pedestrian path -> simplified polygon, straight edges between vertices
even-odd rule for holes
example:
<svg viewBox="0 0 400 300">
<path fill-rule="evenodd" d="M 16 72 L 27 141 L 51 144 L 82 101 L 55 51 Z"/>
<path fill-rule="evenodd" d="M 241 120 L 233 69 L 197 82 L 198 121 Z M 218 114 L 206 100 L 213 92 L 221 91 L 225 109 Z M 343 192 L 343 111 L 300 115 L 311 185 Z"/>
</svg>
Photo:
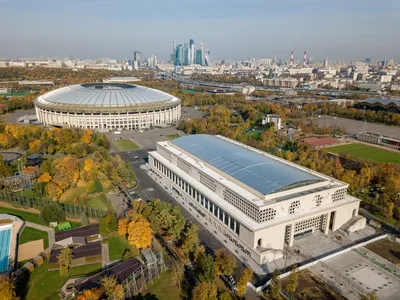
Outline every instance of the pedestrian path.
<svg viewBox="0 0 400 300">
<path fill-rule="evenodd" d="M 27 221 L 25 221 L 25 226 L 26 226 L 37 229 L 39 230 L 48 232 L 49 247 L 53 247 L 52 246 L 55 242 L 55 233 L 54 229 L 43 225 L 41 225 Z"/>
</svg>

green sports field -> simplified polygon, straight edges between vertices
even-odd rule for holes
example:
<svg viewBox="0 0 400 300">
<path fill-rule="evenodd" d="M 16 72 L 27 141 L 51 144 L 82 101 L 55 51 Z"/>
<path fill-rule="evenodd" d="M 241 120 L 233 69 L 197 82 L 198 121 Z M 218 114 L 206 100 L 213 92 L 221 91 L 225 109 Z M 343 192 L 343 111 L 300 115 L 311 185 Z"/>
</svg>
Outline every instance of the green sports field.
<svg viewBox="0 0 400 300">
<path fill-rule="evenodd" d="M 135 150 L 139 148 L 137 145 L 130 140 L 118 140 L 114 142 L 118 147 L 121 150 Z"/>
<path fill-rule="evenodd" d="M 339 154 L 346 153 L 352 157 L 373 161 L 383 163 L 393 163 L 400 164 L 400 153 L 395 152 L 393 151 L 389 151 L 375 147 L 363 144 L 353 143 L 355 144 L 350 144 L 339 146 L 332 147 L 328 148 L 328 152 Z"/>
</svg>

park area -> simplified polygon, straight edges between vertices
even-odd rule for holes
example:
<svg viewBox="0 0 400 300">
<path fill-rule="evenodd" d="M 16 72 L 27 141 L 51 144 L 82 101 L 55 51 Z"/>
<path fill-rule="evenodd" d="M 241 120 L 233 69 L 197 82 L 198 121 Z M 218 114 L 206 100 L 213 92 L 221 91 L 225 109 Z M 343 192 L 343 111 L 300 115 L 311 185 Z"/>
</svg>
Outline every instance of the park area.
<svg viewBox="0 0 400 300">
<path fill-rule="evenodd" d="M 125 237 L 117 235 L 111 235 L 108 240 L 109 252 L 109 259 L 110 261 L 121 260 L 126 252 L 129 251 L 131 256 L 135 256 L 139 255 L 139 251 L 132 245 L 130 245 Z"/>
<path fill-rule="evenodd" d="M 338 146 L 328 148 L 328 152 L 334 153 L 340 155 L 345 153 L 349 155 L 350 157 L 382 163 L 391 163 L 400 164 L 400 153 L 393 151 L 385 150 L 377 147 L 369 146 L 364 144 L 352 143 L 354 144 L 349 144 Z"/>
<path fill-rule="evenodd" d="M 46 260 L 42 265 L 36 268 L 27 279 L 20 283 L 17 288 L 17 295 L 22 299 L 32 300 L 41 299 L 60 299 L 57 292 L 68 279 L 68 278 L 73 277 L 94 274 L 101 270 L 101 263 L 97 263 L 93 264 L 75 267 L 70 269 L 68 276 L 61 276 L 59 271 L 48 271 L 48 263 Z"/>
<path fill-rule="evenodd" d="M 103 192 L 91 194 L 87 194 L 85 187 L 78 186 L 74 188 L 70 188 L 63 193 L 60 197 L 60 201 L 73 204 L 78 204 L 84 206 L 101 209 L 103 210 L 112 209 L 112 206 L 109 199 L 107 197 Z M 81 196 L 85 194 L 87 196 Z"/>
<path fill-rule="evenodd" d="M 295 292 L 289 295 L 294 299 L 309 299 L 332 300 L 345 300 L 346 298 L 341 295 L 337 292 L 329 285 L 308 270 L 304 270 L 300 272 L 298 279 L 298 284 L 297 288 Z M 282 280 L 282 286 L 285 288 L 288 281 L 288 277 Z"/>
<path fill-rule="evenodd" d="M 121 139 L 123 140 L 119 140 L 115 141 L 115 143 L 120 150 L 135 150 L 140 148 L 135 144 L 135 143 L 130 140 L 126 139 Z"/>
<path fill-rule="evenodd" d="M 400 244 L 396 242 L 392 241 L 388 239 L 383 239 L 367 245 L 366 248 L 371 251 L 386 259 L 392 263 L 398 266 L 400 266 Z"/>
</svg>

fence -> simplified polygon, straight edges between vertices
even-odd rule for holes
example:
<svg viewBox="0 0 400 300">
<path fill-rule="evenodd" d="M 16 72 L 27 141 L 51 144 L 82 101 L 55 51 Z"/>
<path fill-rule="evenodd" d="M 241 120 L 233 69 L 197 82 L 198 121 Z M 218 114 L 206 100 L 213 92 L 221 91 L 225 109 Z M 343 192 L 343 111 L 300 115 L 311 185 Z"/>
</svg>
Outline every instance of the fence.
<svg viewBox="0 0 400 300">
<path fill-rule="evenodd" d="M 3 191 L 0 191 L 0 201 L 5 202 L 11 204 L 15 206 L 21 206 L 25 208 L 40 208 L 51 203 L 55 203 L 64 211 L 67 216 L 75 218 L 80 218 L 83 212 L 86 212 L 89 218 L 93 218 L 98 219 L 103 217 L 107 214 L 106 210 L 73 204 L 50 200 L 37 197 L 32 197 L 17 193 L 11 193 Z"/>
<path fill-rule="evenodd" d="M 300 265 L 297 270 L 301 270 L 306 269 L 320 262 L 322 262 L 343 254 L 352 250 L 355 249 L 362 247 L 370 243 L 383 239 L 387 237 L 387 233 L 382 235 L 378 236 L 363 242 L 353 245 L 349 246 L 345 249 L 339 250 L 333 253 L 320 258 L 318 258 L 306 264 Z M 271 279 L 264 284 L 264 285 L 256 287 L 251 283 L 249 282 L 247 285 L 257 292 L 259 292 L 266 288 L 271 282 Z M 279 278 L 281 279 L 290 275 L 291 271 L 289 271 L 280 275 Z"/>
</svg>

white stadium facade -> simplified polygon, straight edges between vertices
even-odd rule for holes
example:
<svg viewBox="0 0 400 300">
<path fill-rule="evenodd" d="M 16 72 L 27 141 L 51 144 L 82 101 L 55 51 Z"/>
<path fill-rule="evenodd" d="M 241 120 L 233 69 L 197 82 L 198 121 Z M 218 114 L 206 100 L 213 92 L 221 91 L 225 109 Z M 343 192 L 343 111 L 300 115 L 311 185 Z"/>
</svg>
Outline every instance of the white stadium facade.
<svg viewBox="0 0 400 300">
<path fill-rule="evenodd" d="M 72 85 L 51 91 L 34 100 L 37 118 L 40 122 L 47 126 L 74 127 L 76 128 L 106 130 L 124 130 L 146 128 L 166 124 L 170 124 L 179 120 L 181 116 L 181 101 L 174 96 L 158 90 L 136 85 L 121 83 L 92 83 L 88 84 L 82 84 Z"/>
<path fill-rule="evenodd" d="M 231 140 L 221 136 L 201 135 L 189 135 L 170 141 L 158 142 L 156 151 L 149 152 L 149 159 L 148 163 L 151 174 L 165 188 L 172 189 L 179 194 L 179 202 L 243 262 L 252 267 L 255 272 L 261 274 L 265 272 L 265 264 L 283 257 L 285 245 L 291 247 L 296 238 L 319 231 L 325 234 L 345 227 L 349 230 L 359 230 L 365 226 L 365 219 L 358 216 L 358 212 L 360 200 L 347 194 L 348 184 Z"/>
</svg>

